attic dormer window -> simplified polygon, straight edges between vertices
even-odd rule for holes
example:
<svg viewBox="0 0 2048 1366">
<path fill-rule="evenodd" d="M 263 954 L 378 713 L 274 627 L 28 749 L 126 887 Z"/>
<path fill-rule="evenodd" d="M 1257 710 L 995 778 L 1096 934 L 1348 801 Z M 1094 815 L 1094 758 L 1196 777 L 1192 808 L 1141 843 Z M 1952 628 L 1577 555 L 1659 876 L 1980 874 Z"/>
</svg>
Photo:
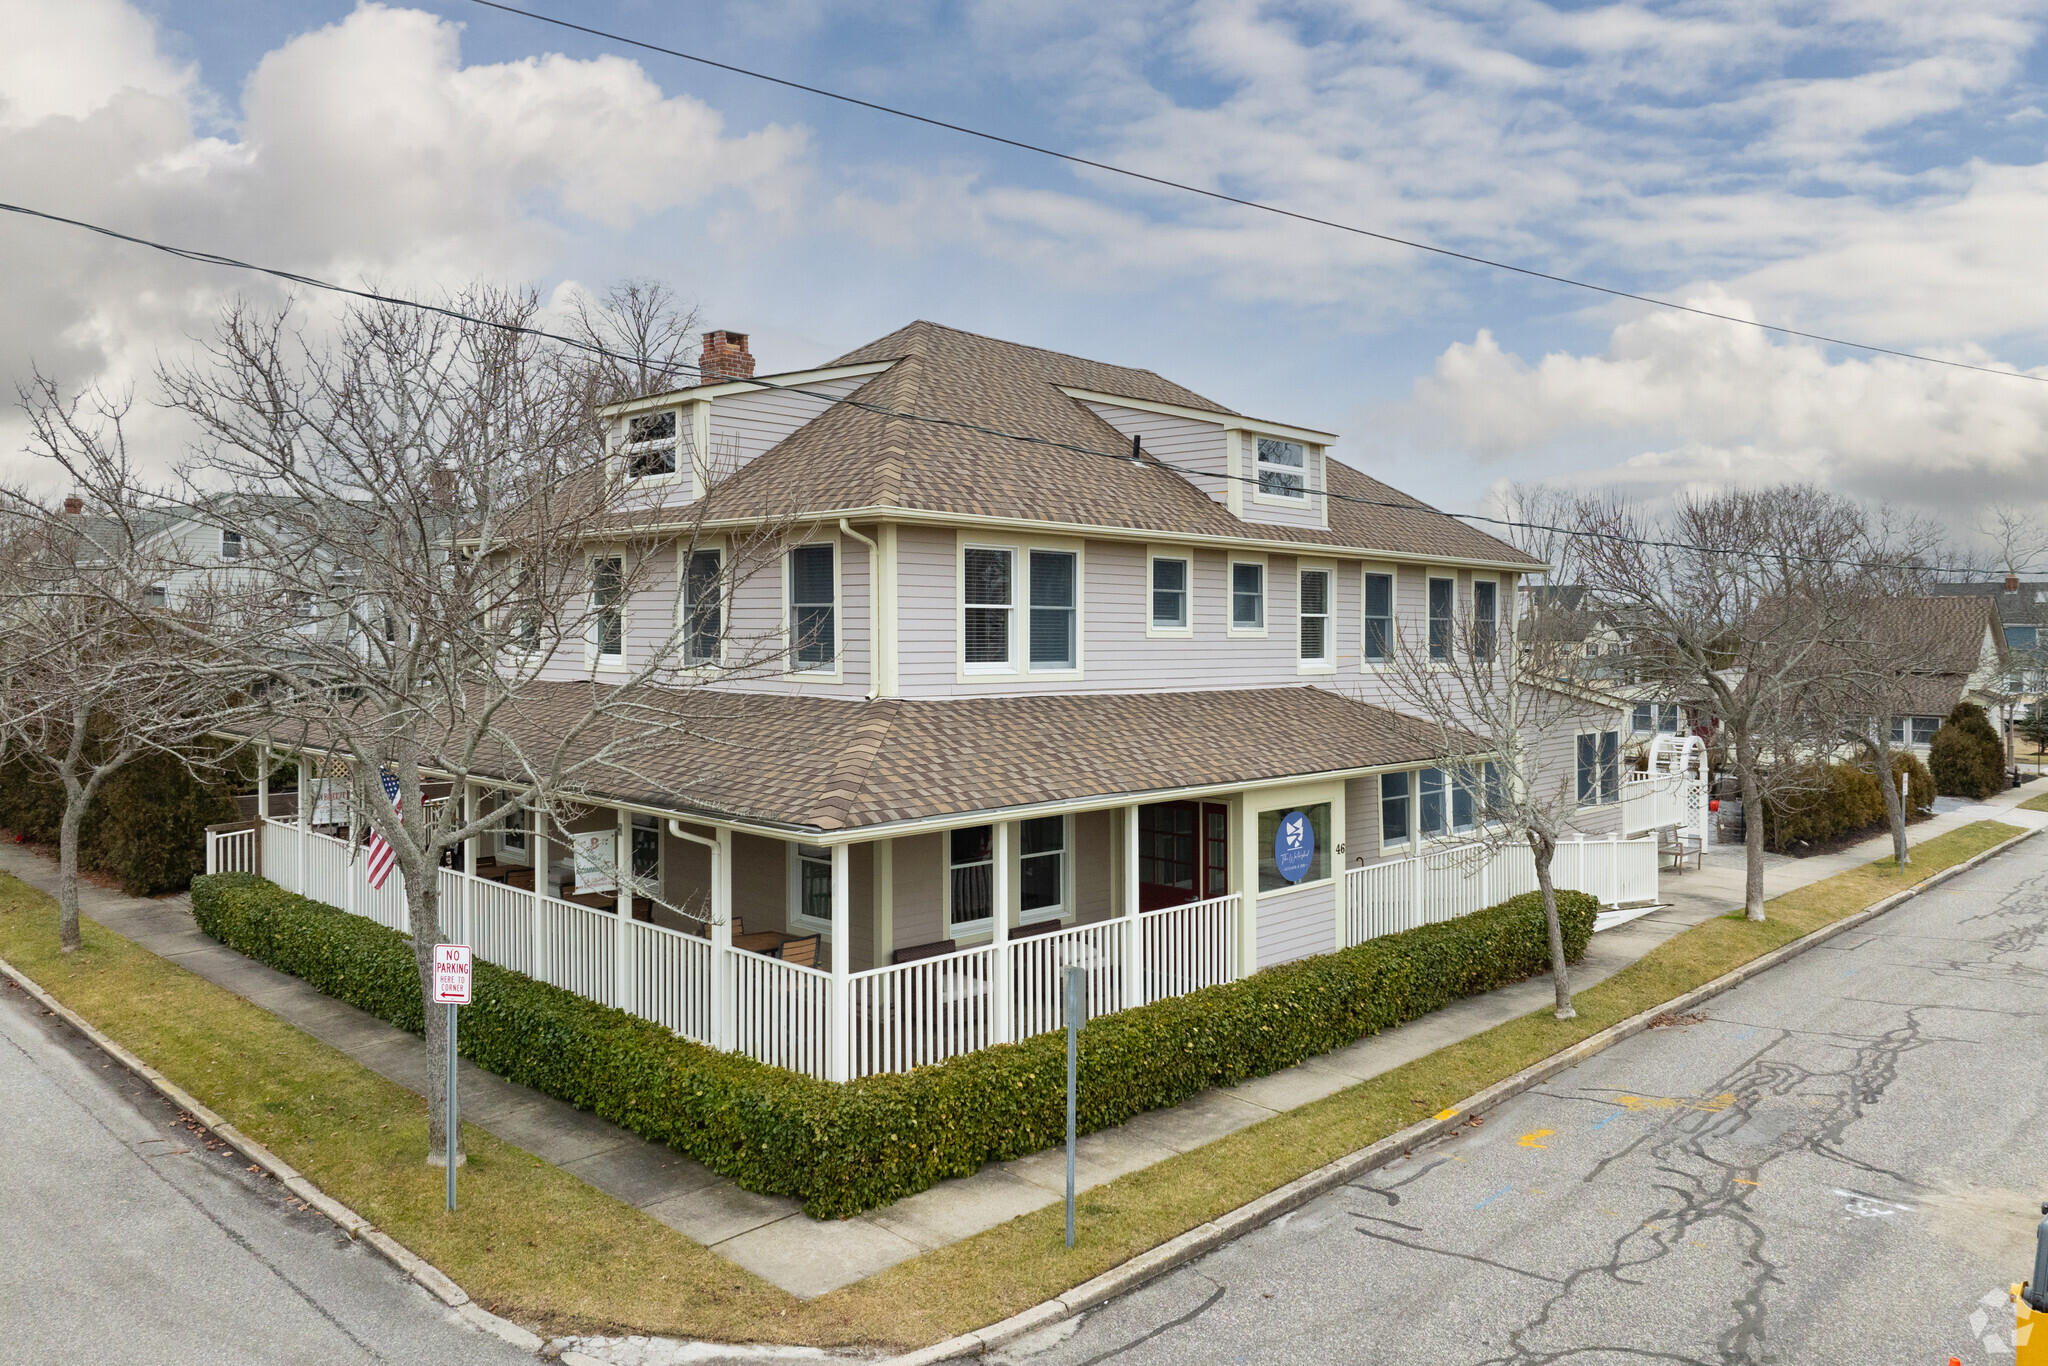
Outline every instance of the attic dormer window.
<svg viewBox="0 0 2048 1366">
<path fill-rule="evenodd" d="M 1267 437 L 1258 437 L 1256 445 L 1258 488 L 1261 495 L 1297 499 L 1306 498 L 1306 448 L 1300 443 Z"/>
<path fill-rule="evenodd" d="M 675 473 L 677 468 L 677 415 L 674 409 L 631 417 L 623 450 L 626 456 L 628 477 L 636 479 Z"/>
</svg>

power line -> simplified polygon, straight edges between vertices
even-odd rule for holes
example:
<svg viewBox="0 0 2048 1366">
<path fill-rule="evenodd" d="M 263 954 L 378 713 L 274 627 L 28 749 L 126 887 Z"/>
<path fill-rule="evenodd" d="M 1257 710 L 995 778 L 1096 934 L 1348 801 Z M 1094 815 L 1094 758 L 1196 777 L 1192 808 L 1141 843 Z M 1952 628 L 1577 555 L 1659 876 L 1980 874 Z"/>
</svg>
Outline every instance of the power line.
<svg viewBox="0 0 2048 1366">
<path fill-rule="evenodd" d="M 615 351 L 595 342 L 544 329 L 469 314 L 447 306 L 337 284 L 297 272 L 252 263 L 218 253 L 162 243 L 99 225 L 1 201 L 0 210 L 83 230 L 201 264 L 253 272 L 311 288 L 355 298 L 428 312 L 462 322 L 560 343 L 590 354 L 635 365 L 653 363 L 654 358 Z M 1123 463 L 1150 464 L 1173 473 L 1266 486 L 1261 477 L 1227 474 L 1167 462 L 1134 446 L 1132 451 L 1106 451 L 1053 438 L 1014 432 L 973 422 L 922 414 L 764 378 L 749 377 L 743 382 L 765 389 L 797 393 L 828 403 L 856 408 L 890 418 L 959 430 Z M 1350 504 L 1483 523 L 1509 528 L 1728 557 L 1744 557 L 1848 568 L 1896 570 L 1903 567 L 1893 562 L 1847 560 L 1773 553 L 1589 531 L 1473 513 L 1452 513 L 1412 500 L 1375 499 L 1326 489 L 1309 491 L 1311 495 Z M 664 366 L 707 376 L 701 366 L 675 361 Z M 1960 574 L 1968 570 L 1904 565 L 1929 573 Z"/>
<path fill-rule="evenodd" d="M 481 6 L 562 28 L 1008 147 L 1197 196 L 1513 274 L 1781 335 L 1924 363 L 1998 376 L 2048 383 L 2048 376 L 1914 353 L 1736 316 L 1481 256 L 1175 180 L 872 101 L 492 0 L 471 0 Z"/>
</svg>

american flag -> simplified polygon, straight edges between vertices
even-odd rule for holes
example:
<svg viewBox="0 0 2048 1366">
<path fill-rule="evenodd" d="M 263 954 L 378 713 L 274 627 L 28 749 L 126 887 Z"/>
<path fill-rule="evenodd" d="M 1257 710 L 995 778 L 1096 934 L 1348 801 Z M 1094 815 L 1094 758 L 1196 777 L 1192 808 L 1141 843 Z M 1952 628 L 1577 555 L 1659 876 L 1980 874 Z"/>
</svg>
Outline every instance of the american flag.
<svg viewBox="0 0 2048 1366">
<path fill-rule="evenodd" d="M 395 854 L 383 835 L 373 828 L 367 848 L 367 861 L 366 868 L 368 883 L 373 890 L 382 888 L 395 863 Z M 380 770 L 380 779 L 384 793 L 396 815 L 402 808 L 401 788 L 395 776 L 388 770 Z"/>
</svg>

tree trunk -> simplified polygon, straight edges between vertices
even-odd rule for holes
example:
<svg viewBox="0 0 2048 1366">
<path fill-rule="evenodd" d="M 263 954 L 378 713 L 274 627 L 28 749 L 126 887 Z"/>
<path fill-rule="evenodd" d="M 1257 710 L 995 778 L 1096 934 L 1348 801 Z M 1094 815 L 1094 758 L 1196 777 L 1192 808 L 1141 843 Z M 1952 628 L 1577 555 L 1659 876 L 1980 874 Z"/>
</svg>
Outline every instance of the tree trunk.
<svg viewBox="0 0 2048 1366">
<path fill-rule="evenodd" d="M 60 952 L 69 954 L 82 947 L 79 896 L 79 839 L 82 820 L 89 798 L 73 777 L 66 775 L 67 799 L 60 822 L 58 899 L 59 905 Z"/>
<path fill-rule="evenodd" d="M 1871 746 L 1876 758 L 1879 784 L 1884 796 L 1888 821 L 1892 835 L 1896 862 L 1901 869 L 1910 863 L 1906 826 L 1906 813 L 1903 798 L 1891 768 L 1891 757 L 1888 744 L 1881 739 Z"/>
<path fill-rule="evenodd" d="M 1756 755 L 1747 752 L 1747 746 L 1739 741 L 1735 747 L 1738 782 L 1742 795 L 1745 836 L 1745 913 L 1748 920 L 1758 922 L 1765 920 L 1764 898 L 1764 824 Z"/>
<path fill-rule="evenodd" d="M 449 942 L 441 928 L 438 869 L 435 863 L 422 858 L 400 860 L 407 890 L 408 912 L 422 995 L 426 1049 L 429 1061 L 426 1091 L 429 1125 L 428 1164 L 441 1167 L 447 1164 L 446 1083 L 450 1048 L 446 1024 L 447 1007 L 433 1002 L 433 951 L 436 944 Z M 458 1167 L 467 1161 L 458 1132 L 454 1160 Z"/>
<path fill-rule="evenodd" d="M 1552 965 L 1555 997 L 1555 1017 L 1560 1020 L 1574 1019 L 1577 1015 L 1572 1003 L 1569 966 L 1562 934 L 1551 872 L 1555 846 L 1551 840 L 1532 837 L 1531 845 L 1546 923 Z"/>
</svg>

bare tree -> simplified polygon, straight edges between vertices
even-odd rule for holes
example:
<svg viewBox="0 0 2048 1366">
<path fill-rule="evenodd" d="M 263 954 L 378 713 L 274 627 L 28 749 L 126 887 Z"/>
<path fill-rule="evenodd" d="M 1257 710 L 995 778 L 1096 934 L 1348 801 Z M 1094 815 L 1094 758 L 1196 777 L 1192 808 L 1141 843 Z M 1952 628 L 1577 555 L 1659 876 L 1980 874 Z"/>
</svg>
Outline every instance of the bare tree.
<svg viewBox="0 0 2048 1366">
<path fill-rule="evenodd" d="M 1580 804 L 1572 755 L 1588 711 L 1612 710 L 1613 703 L 1587 692 L 1577 680 L 1582 658 L 1574 644 L 1553 635 L 1518 636 L 1509 620 L 1457 622 L 1447 649 L 1437 654 L 1430 640 L 1404 641 L 1393 653 L 1387 678 L 1402 708 L 1427 721 L 1435 737 L 1435 764 L 1446 776 L 1445 802 L 1472 804 L 1474 850 L 1525 846 L 1532 856 L 1548 932 L 1557 1019 L 1574 1019 L 1570 976 L 1552 876 L 1554 856 Z"/>
<path fill-rule="evenodd" d="M 165 403 L 191 420 L 198 435 L 178 513 L 207 532 L 189 565 L 195 640 L 262 676 L 260 733 L 273 742 L 347 763 L 357 816 L 388 841 L 405 886 L 423 1000 L 430 997 L 433 946 L 448 939 L 437 870 L 449 852 L 522 812 L 564 821 L 607 779 L 674 788 L 640 767 L 663 735 L 716 733 L 738 697 L 701 686 L 776 665 L 787 647 L 777 631 L 749 638 L 731 629 L 732 594 L 765 565 L 777 564 L 787 528 L 772 525 L 700 535 L 711 499 L 664 507 L 614 454 L 589 395 L 605 388 L 575 351 L 523 332 L 537 309 L 533 296 L 478 288 L 449 302 L 468 321 L 386 305 L 354 309 L 325 342 L 300 334 L 291 315 L 230 309 L 201 358 L 160 373 Z M 432 1162 L 448 1160 L 442 1089 L 448 1043 L 441 1011 L 427 1010 Z M 498 793 L 494 810 L 459 800 L 474 780 Z M 209 552 L 232 535 L 238 557 L 223 566 Z M 107 477 L 83 463 L 75 477 Z"/>
<path fill-rule="evenodd" d="M 659 280 L 636 278 L 616 283 L 595 299 L 579 292 L 573 307 L 569 333 L 589 349 L 567 360 L 580 371 L 586 386 L 585 401 L 594 407 L 693 385 L 699 381 L 690 351 L 702 316 L 698 306 L 680 301 L 669 286 Z"/>
<path fill-rule="evenodd" d="M 132 508 L 87 510 L 81 501 L 50 509 L 17 490 L 0 496 L 0 620 L 6 624 L 9 645 L 0 664 L 0 735 L 7 751 L 54 781 L 64 792 L 58 838 L 60 948 L 67 954 L 80 948 L 80 834 L 85 815 L 109 778 L 145 754 L 169 753 L 194 771 L 217 766 L 226 751 L 196 748 L 197 743 L 236 716 L 235 674 L 196 653 L 188 636 L 165 629 L 163 614 L 148 592 L 155 567 Z M 125 400 L 65 398 L 41 375 L 19 392 L 34 444 L 45 455 L 93 450 L 104 465 L 125 466 L 126 452 L 119 435 Z"/>
<path fill-rule="evenodd" d="M 2048 524 L 2038 512 L 1999 501 L 1984 508 L 1973 524 L 1990 569 L 2015 580 L 2033 571 L 2048 555 Z"/>
<path fill-rule="evenodd" d="M 1846 634 L 1869 536 L 1864 513 L 1856 504 L 1806 485 L 1688 496 L 1655 517 L 1616 497 L 1582 503 L 1578 523 L 1584 582 L 1610 609 L 1629 640 L 1637 676 L 1680 692 L 1721 732 L 1742 796 L 1746 835 L 1745 911 L 1751 920 L 1764 919 L 1763 804 L 1810 782 L 1810 769 L 1797 759 L 1833 748 L 1839 729 L 1812 709 L 1810 687 L 1831 644 Z"/>
</svg>

